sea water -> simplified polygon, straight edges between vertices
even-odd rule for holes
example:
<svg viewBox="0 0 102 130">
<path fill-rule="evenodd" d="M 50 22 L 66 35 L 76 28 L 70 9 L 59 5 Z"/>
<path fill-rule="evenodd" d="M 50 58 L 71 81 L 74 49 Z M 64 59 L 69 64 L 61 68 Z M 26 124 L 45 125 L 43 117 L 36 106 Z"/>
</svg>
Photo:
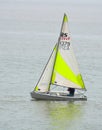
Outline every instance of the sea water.
<svg viewBox="0 0 102 130">
<path fill-rule="evenodd" d="M 82 2 L 81 0 L 74 1 L 66 0 L 50 0 L 52 1 L 44 0 L 0 0 L 0 130 L 53 130 L 102 130 L 102 20 L 101 16 L 102 12 L 102 4 L 101 0 L 87 0 Z M 80 70 L 83 76 L 87 90 L 86 95 L 88 99 L 87 101 L 70 102 L 44 101 L 32 101 L 30 94 L 36 84 L 49 57 L 54 46 L 57 41 L 59 34 L 64 11 L 69 17 L 69 29 L 70 29 L 73 46 L 77 60 L 78 60 Z"/>
</svg>

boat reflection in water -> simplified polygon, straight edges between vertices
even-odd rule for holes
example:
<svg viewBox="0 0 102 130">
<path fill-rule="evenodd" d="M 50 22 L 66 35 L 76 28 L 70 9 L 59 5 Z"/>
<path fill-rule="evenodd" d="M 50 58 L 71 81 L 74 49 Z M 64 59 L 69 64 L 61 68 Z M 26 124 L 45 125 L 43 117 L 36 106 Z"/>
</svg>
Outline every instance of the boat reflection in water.
<svg viewBox="0 0 102 130">
<path fill-rule="evenodd" d="M 49 102 L 46 107 L 48 107 L 50 122 L 51 120 L 51 125 L 53 130 L 73 130 L 71 129 L 75 130 L 75 129 L 80 122 L 82 120 L 85 102 L 81 103 L 83 102 L 59 102 L 54 103 L 56 102 Z"/>
</svg>

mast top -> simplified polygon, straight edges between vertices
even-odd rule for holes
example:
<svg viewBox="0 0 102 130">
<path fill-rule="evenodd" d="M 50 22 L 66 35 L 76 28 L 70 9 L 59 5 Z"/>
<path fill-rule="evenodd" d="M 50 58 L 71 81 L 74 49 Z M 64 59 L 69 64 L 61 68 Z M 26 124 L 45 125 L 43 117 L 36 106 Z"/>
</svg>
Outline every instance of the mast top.
<svg viewBox="0 0 102 130">
<path fill-rule="evenodd" d="M 68 22 L 68 18 L 66 14 L 64 12 L 64 16 L 63 20 L 64 22 Z"/>
</svg>

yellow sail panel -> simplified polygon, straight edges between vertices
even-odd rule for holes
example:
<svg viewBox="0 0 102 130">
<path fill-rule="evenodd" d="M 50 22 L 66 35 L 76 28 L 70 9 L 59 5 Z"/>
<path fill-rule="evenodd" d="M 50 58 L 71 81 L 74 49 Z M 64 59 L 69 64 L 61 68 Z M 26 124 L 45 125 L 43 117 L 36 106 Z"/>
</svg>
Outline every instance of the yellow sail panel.
<svg viewBox="0 0 102 130">
<path fill-rule="evenodd" d="M 77 79 L 82 88 L 82 89 L 86 89 L 85 86 L 83 79 L 81 74 L 78 74 L 77 77 Z"/>
<path fill-rule="evenodd" d="M 34 89 L 34 91 L 39 91 L 37 90 L 39 89 L 37 85 Z"/>
<path fill-rule="evenodd" d="M 68 22 L 68 19 L 66 14 L 64 14 L 63 22 L 64 20 L 64 22 Z"/>
<path fill-rule="evenodd" d="M 52 78 L 52 83 L 55 84 L 56 83 L 60 85 L 60 81 L 61 82 L 63 81 L 58 80 L 58 78 L 56 74 L 58 74 L 62 76 L 63 78 L 67 79 L 66 82 L 70 82 L 69 81 L 77 85 L 77 89 L 79 85 L 79 88 L 83 88 L 81 89 L 85 88 L 82 78 L 80 74 L 76 75 L 71 69 L 62 57 L 60 53 L 60 51 L 58 51 L 55 64 Z M 70 86 L 69 85 L 69 83 L 68 86 L 65 87 L 70 87 L 72 87 Z M 64 83 L 64 81 L 62 85 L 66 84 Z M 72 86 L 73 88 L 74 87 L 76 86 Z M 58 81 L 56 81 L 57 78 Z"/>
</svg>

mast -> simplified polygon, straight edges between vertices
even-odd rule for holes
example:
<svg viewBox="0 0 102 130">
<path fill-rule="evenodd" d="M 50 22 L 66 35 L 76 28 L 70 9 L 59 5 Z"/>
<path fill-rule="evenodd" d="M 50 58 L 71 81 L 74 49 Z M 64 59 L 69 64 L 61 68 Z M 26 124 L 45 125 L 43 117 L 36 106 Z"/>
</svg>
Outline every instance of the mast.
<svg viewBox="0 0 102 130">
<path fill-rule="evenodd" d="M 49 88 L 48 91 L 50 91 L 50 87 L 52 79 L 54 68 L 56 61 L 58 51 L 60 42 L 60 38 L 63 26 L 65 20 L 66 22 L 67 18 L 67 17 L 65 13 L 64 14 L 63 19 L 61 27 L 60 34 L 58 40 L 58 42 L 55 47 L 56 47 L 56 51 L 55 58 L 54 62 L 51 76 L 49 84 Z"/>
</svg>

